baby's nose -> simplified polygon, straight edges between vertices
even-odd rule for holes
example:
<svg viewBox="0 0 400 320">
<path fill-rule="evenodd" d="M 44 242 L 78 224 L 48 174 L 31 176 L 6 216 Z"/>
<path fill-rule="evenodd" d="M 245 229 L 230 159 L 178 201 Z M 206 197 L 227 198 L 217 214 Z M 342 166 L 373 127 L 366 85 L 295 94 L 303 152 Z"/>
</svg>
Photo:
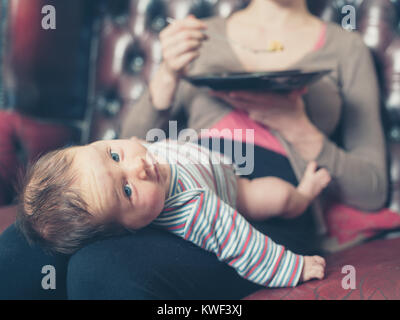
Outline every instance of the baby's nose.
<svg viewBox="0 0 400 320">
<path fill-rule="evenodd" d="M 133 174 L 135 178 L 141 179 L 142 180 L 146 180 L 148 177 L 148 165 L 143 157 L 136 157 L 133 161 L 131 166 L 128 168 L 129 172 L 129 174 Z"/>
</svg>

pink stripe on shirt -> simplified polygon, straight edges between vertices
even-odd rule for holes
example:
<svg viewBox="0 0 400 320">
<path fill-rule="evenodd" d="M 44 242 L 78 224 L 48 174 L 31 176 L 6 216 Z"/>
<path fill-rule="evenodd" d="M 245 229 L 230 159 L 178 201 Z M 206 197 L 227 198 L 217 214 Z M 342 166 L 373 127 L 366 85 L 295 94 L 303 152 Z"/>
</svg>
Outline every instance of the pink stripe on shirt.
<svg viewBox="0 0 400 320">
<path fill-rule="evenodd" d="M 216 223 L 219 215 L 220 205 L 220 201 L 222 201 L 218 198 L 216 213 L 215 213 L 211 229 L 209 233 L 204 239 L 202 243 L 202 247 L 205 248 L 208 240 L 212 235 L 215 231 L 215 229 Z"/>
<path fill-rule="evenodd" d="M 288 286 L 291 286 L 293 282 L 295 276 L 297 272 L 299 264 L 299 258 L 297 255 L 296 259 L 296 263 L 291 277 L 289 281 Z"/>
<path fill-rule="evenodd" d="M 264 259 L 266 255 L 269 240 L 268 237 L 265 237 L 264 242 L 265 240 L 265 244 L 263 248 L 262 254 L 257 262 L 245 275 L 246 278 L 250 276 L 258 266 Z M 273 274 L 276 272 L 274 271 L 272 274 Z M 269 281 L 271 280 L 270 278 Z"/>
<path fill-rule="evenodd" d="M 200 199 L 200 201 L 198 205 L 197 211 L 193 220 L 191 223 L 190 228 L 185 238 L 186 241 L 190 236 L 194 226 L 195 225 L 200 213 L 203 208 L 204 194 L 201 194 Z"/>
<path fill-rule="evenodd" d="M 232 220 L 232 224 L 231 224 L 229 232 L 220 248 L 219 249 L 219 255 L 221 255 L 221 254 L 228 242 L 231 236 L 232 232 L 234 229 L 235 225 L 235 221 L 238 213 L 236 212 L 238 211 L 234 211 L 233 219 Z"/>
</svg>

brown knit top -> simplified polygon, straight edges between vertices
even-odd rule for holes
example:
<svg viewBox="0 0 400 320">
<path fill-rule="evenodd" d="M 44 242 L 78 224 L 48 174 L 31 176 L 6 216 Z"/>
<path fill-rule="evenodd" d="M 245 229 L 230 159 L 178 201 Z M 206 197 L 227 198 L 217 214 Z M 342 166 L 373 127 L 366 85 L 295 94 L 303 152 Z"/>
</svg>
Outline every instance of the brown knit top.
<svg viewBox="0 0 400 320">
<path fill-rule="evenodd" d="M 314 211 L 319 221 L 320 232 L 324 230 L 321 215 L 325 196 L 335 197 L 339 202 L 366 211 L 374 211 L 380 209 L 386 202 L 388 190 L 388 180 L 386 168 L 386 156 L 384 135 L 380 117 L 379 90 L 374 65 L 370 52 L 358 33 L 345 31 L 336 24 L 327 23 L 325 43 L 318 50 L 310 52 L 289 68 L 312 68 L 333 69 L 332 73 L 309 87 L 305 99 L 306 111 L 310 119 L 325 135 L 323 147 L 316 160 L 320 166 L 326 167 L 334 178 L 326 192 L 315 202 Z M 186 112 L 189 127 L 198 130 L 211 127 L 233 110 L 231 106 L 207 94 L 207 90 L 194 87 L 185 81 L 180 81 L 173 106 L 167 111 L 158 111 L 152 106 L 149 91 L 145 91 L 138 103 L 134 105 L 123 125 L 122 136 L 129 137 L 135 135 L 145 139 L 147 131 L 153 128 L 164 128 L 170 120 L 182 109 Z M 215 40 L 211 37 L 202 47 L 200 56 L 192 65 L 188 74 L 192 75 L 210 72 L 237 71 L 244 71 L 243 67 L 230 46 L 227 42 Z M 272 132 L 281 142 L 285 148 L 292 166 L 298 179 L 302 176 L 307 163 L 296 151 L 292 145 L 283 139 L 278 132 Z M 218 17 L 214 17 L 206 20 L 210 34 L 214 32 L 221 34 L 226 33 L 226 19 Z"/>
</svg>

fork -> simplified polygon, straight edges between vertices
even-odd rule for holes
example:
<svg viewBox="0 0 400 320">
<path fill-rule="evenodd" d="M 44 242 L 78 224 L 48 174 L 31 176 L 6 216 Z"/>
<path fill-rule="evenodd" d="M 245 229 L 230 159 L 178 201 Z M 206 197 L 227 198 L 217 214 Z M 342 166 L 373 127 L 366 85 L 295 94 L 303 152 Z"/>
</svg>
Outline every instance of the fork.
<svg viewBox="0 0 400 320">
<path fill-rule="evenodd" d="M 262 49 L 255 49 L 247 47 L 236 41 L 228 38 L 221 34 L 214 32 L 208 34 L 210 35 L 217 39 L 221 41 L 224 41 L 232 45 L 234 45 L 241 48 L 254 54 L 267 53 L 273 53 L 277 51 L 279 51 L 274 48 Z M 170 17 L 167 17 L 166 20 L 170 25 L 178 20 Z M 206 34 L 204 31 L 202 32 Z"/>
</svg>

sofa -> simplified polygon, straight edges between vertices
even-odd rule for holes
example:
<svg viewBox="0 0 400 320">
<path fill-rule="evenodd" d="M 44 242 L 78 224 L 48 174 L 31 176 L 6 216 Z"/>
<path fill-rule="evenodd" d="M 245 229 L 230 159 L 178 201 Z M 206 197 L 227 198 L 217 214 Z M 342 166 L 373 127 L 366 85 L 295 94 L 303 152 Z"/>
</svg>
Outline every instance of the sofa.
<svg viewBox="0 0 400 320">
<path fill-rule="evenodd" d="M 158 32 L 166 26 L 166 17 L 181 18 L 191 13 L 200 18 L 215 15 L 227 16 L 249 2 L 245 0 L 201 0 L 197 1 L 177 0 L 135 0 L 113 1 L 101 1 L 101 9 L 97 14 L 94 37 L 96 45 L 91 48 L 91 54 L 97 58 L 96 62 L 88 72 L 94 76 L 86 80 L 92 85 L 86 88 L 88 97 L 85 113 L 81 118 L 90 122 L 90 129 L 78 138 L 74 136 L 63 136 L 58 143 L 62 144 L 74 139 L 83 143 L 100 139 L 113 139 L 119 137 L 121 120 L 140 96 L 161 59 L 161 53 L 158 44 Z M 341 23 L 346 12 L 341 9 L 346 5 L 352 5 L 356 10 L 357 31 L 361 33 L 374 58 L 381 87 L 382 116 L 386 132 L 390 169 L 391 186 L 388 207 L 400 213 L 400 39 L 398 35 L 400 18 L 400 1 L 380 0 L 310 0 L 309 5 L 311 11 L 325 20 Z M 378 235 L 366 242 L 343 251 L 327 255 L 328 268 L 324 281 L 312 281 L 295 288 L 258 290 L 245 298 L 250 299 L 399 299 L 400 265 L 400 240 L 395 232 Z M 68 276 L 64 256 L 56 256 L 48 263 L 61 266 L 57 278 L 61 284 L 57 292 L 38 293 L 25 287 L 23 282 L 26 277 L 21 277 L 18 284 L 6 278 L 7 270 L 1 270 L 1 259 L 28 259 L 28 257 L 14 257 L 12 247 L 2 248 L 0 240 L 0 274 L 3 280 L 0 284 L 16 287 L 9 291 L 9 296 L 0 293 L 0 298 L 20 298 L 19 293 L 26 299 L 61 299 L 68 298 L 66 290 Z M 10 236 L 17 237 L 13 232 L 16 207 L 10 204 L 0 208 L 0 237 Z M 344 286 L 343 281 L 352 270 L 344 266 L 353 266 L 357 272 L 355 276 L 355 286 Z M 53 149 L 55 145 L 48 145 L 47 149 Z M 24 114 L 29 114 L 29 110 L 24 110 Z M 20 147 L 25 145 L 22 140 Z"/>
</svg>

